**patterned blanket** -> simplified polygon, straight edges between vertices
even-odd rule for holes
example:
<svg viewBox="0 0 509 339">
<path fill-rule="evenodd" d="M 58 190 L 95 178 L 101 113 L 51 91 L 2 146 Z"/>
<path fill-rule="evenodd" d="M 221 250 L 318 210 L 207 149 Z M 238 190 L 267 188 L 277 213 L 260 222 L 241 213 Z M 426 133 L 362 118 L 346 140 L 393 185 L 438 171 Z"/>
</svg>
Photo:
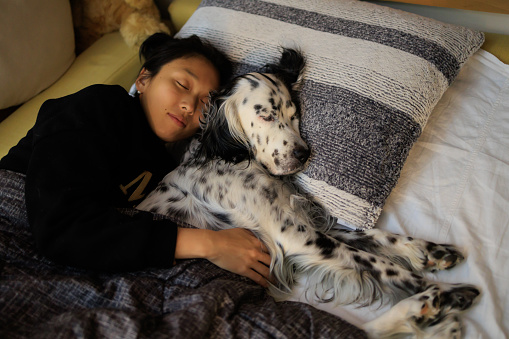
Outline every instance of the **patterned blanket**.
<svg viewBox="0 0 509 339">
<path fill-rule="evenodd" d="M 276 303 L 261 287 L 244 278 L 223 270 L 205 260 L 188 260 L 179 262 L 173 269 L 151 270 L 121 274 L 101 274 L 57 265 L 37 254 L 27 221 L 24 205 L 24 176 L 0 170 L 0 338 L 224 338 L 365 338 L 365 333 L 343 320 L 303 303 L 289 302 Z"/>
</svg>

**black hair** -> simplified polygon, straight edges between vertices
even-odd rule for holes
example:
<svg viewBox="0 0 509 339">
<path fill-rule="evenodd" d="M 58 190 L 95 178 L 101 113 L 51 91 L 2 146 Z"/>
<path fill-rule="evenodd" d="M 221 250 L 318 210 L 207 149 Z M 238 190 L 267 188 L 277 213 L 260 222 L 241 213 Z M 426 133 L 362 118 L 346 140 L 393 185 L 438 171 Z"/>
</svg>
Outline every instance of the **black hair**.
<svg viewBox="0 0 509 339">
<path fill-rule="evenodd" d="M 174 38 L 165 33 L 156 33 L 145 40 L 140 47 L 139 54 L 141 59 L 145 60 L 143 66 L 147 71 L 149 78 L 157 75 L 161 68 L 166 64 L 174 60 L 185 57 L 201 56 L 210 61 L 217 70 L 219 74 L 220 86 L 226 85 L 232 76 L 233 68 L 231 61 L 223 53 L 213 46 L 208 43 L 201 40 L 198 36 L 194 35 L 187 38 Z"/>
</svg>

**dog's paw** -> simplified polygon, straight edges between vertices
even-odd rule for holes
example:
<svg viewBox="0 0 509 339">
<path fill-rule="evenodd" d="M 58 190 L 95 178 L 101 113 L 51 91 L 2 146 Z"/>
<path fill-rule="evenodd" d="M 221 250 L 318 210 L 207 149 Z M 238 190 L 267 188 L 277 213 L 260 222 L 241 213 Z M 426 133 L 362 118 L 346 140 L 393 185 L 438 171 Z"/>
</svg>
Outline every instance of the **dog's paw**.
<svg viewBox="0 0 509 339">
<path fill-rule="evenodd" d="M 422 338 L 445 339 L 460 339 L 462 336 L 462 329 L 460 317 L 458 313 L 451 313 L 437 319 L 434 323 L 430 324 L 427 328 L 423 329 L 423 333 Z"/>
<path fill-rule="evenodd" d="M 450 285 L 440 286 L 433 284 L 422 292 L 414 295 L 399 302 L 386 313 L 362 326 L 370 338 L 391 338 L 400 335 L 412 335 L 419 338 L 443 338 L 441 339 L 450 338 L 456 339 L 461 337 L 461 328 L 460 313 L 471 305 L 480 293 L 478 289 L 470 285 Z"/>
<path fill-rule="evenodd" d="M 451 245 L 442 245 L 429 242 L 426 248 L 425 254 L 426 258 L 425 269 L 432 272 L 440 270 L 446 270 L 452 268 L 463 261 L 465 258 L 458 249 Z"/>
<path fill-rule="evenodd" d="M 440 288 L 435 285 L 431 285 L 428 289 L 403 301 L 413 305 L 409 309 L 408 318 L 410 323 L 413 323 L 417 327 L 423 327 L 434 322 L 441 313 L 440 294 Z"/>
<path fill-rule="evenodd" d="M 441 308 L 445 310 L 449 309 L 453 309 L 463 311 L 471 307 L 475 302 L 482 292 L 475 286 L 467 284 L 441 284 L 441 294 L 440 296 Z"/>
</svg>

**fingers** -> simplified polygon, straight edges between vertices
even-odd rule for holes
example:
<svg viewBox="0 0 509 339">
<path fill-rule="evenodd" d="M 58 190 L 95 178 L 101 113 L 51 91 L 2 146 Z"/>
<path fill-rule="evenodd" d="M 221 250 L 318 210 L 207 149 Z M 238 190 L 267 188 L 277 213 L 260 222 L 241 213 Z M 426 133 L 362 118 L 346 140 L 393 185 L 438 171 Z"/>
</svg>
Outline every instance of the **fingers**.
<svg viewBox="0 0 509 339">
<path fill-rule="evenodd" d="M 246 277 L 254 281 L 264 287 L 268 287 L 269 281 L 273 282 L 270 272 L 271 257 L 268 253 L 267 247 L 249 230 L 238 228 L 223 230 L 215 233 L 220 236 L 214 243 L 215 251 L 216 254 L 207 258 L 218 266 Z"/>
<path fill-rule="evenodd" d="M 270 272 L 270 268 L 271 258 L 268 252 L 267 247 L 255 236 L 253 232 L 244 229 L 249 235 L 252 241 L 252 245 L 254 250 L 252 258 L 251 257 L 252 263 L 249 265 L 250 269 L 242 275 L 247 277 L 266 288 L 269 286 L 268 281 L 273 282 Z"/>
<path fill-rule="evenodd" d="M 268 281 L 272 282 L 269 267 L 268 267 L 262 263 L 258 262 L 257 264 L 253 265 L 254 266 L 243 275 L 247 277 L 266 288 L 269 286 Z"/>
<path fill-rule="evenodd" d="M 264 277 L 254 270 L 248 270 L 245 274 L 241 274 L 244 276 L 252 280 L 258 284 L 266 288 L 267 288 L 269 284 L 268 283 L 266 279 Z"/>
</svg>

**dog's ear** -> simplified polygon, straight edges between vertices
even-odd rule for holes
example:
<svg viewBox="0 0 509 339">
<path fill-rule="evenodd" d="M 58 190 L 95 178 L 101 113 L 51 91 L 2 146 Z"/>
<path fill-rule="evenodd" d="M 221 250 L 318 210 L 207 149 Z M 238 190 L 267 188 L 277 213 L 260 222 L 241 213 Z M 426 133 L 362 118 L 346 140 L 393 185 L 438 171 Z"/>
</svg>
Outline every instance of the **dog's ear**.
<svg viewBox="0 0 509 339">
<path fill-rule="evenodd" d="M 288 88 L 296 90 L 300 86 L 301 78 L 302 73 L 305 65 L 305 59 L 301 51 L 289 48 L 282 48 L 282 54 L 278 64 L 268 64 L 264 67 L 266 72 L 275 74 Z"/>
<path fill-rule="evenodd" d="M 249 148 L 245 141 L 241 139 L 242 133 L 237 132 L 240 125 L 235 111 L 231 112 L 237 108 L 233 100 L 233 89 L 226 89 L 216 94 L 212 95 L 208 109 L 204 114 L 204 118 L 202 122 L 202 130 L 199 138 L 201 143 L 198 156 L 207 159 L 216 159 L 221 158 L 228 162 L 236 163 L 249 158 Z"/>
</svg>

